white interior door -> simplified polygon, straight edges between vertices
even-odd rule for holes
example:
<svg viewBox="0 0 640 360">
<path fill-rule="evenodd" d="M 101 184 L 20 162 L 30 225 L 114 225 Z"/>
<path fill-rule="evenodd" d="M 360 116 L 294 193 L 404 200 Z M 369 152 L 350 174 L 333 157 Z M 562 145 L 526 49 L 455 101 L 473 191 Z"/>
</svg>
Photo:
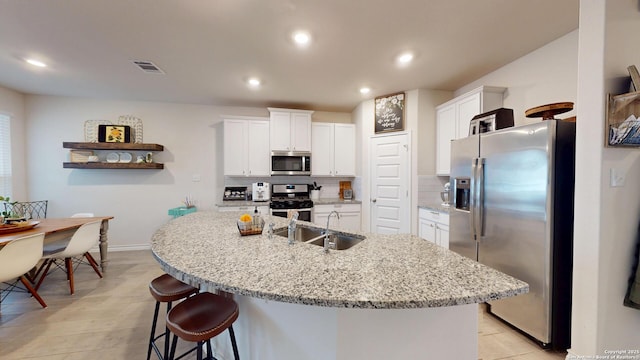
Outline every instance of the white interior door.
<svg viewBox="0 0 640 360">
<path fill-rule="evenodd" d="M 410 187 L 409 166 L 409 154 L 408 133 L 395 135 L 375 137 L 371 139 L 371 231 L 380 234 L 410 233 L 410 206 L 409 191 Z"/>
</svg>

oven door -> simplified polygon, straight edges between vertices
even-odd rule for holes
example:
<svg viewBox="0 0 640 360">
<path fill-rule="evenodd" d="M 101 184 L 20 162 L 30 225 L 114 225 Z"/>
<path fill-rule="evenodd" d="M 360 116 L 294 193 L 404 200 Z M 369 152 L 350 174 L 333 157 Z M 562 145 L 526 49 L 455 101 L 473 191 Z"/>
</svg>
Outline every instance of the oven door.
<svg viewBox="0 0 640 360">
<path fill-rule="evenodd" d="M 313 209 L 310 208 L 306 209 L 290 209 L 293 210 L 297 210 L 299 214 L 298 219 L 299 220 L 310 222 L 312 221 L 312 210 Z M 271 215 L 280 217 L 287 218 L 287 213 L 289 209 L 271 209 Z"/>
</svg>

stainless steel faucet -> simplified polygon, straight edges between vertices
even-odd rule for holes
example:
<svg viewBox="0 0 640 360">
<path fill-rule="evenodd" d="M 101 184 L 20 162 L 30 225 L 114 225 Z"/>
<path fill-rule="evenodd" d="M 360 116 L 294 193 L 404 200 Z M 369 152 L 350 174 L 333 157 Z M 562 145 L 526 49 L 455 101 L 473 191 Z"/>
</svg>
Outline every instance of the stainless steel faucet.
<svg viewBox="0 0 640 360">
<path fill-rule="evenodd" d="M 334 210 L 329 213 L 327 219 L 327 223 L 325 231 L 324 244 L 323 248 L 325 253 L 329 253 L 329 249 L 335 249 L 336 245 L 336 243 L 331 241 L 331 239 L 329 231 L 329 224 L 331 215 L 335 213 L 338 220 L 340 216 L 338 212 Z"/>
<path fill-rule="evenodd" d="M 291 214 L 290 215 L 288 227 L 288 243 L 289 245 L 293 245 L 295 241 L 296 224 L 299 214 L 297 211 L 293 210 Z"/>
</svg>

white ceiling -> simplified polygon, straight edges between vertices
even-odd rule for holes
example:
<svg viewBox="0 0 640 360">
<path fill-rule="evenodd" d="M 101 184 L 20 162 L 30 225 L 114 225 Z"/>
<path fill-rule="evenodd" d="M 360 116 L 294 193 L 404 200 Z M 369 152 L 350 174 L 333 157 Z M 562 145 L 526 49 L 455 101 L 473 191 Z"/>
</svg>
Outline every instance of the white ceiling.
<svg viewBox="0 0 640 360">
<path fill-rule="evenodd" d="M 350 111 L 364 99 L 399 91 L 419 88 L 454 90 L 538 48 L 578 27 L 578 0 L 280 0 L 0 0 L 0 85 L 25 93 L 136 100 L 242 106 L 278 106 L 330 111 Z M 295 47 L 289 37 L 295 29 L 306 29 L 312 33 L 313 43 L 303 51 Z M 150 60 L 165 71 L 167 75 L 147 74 L 132 64 L 132 60 Z M 415 59 L 408 67 L 400 68 L 394 62 L 395 55 L 407 50 L 415 52 Z M 258 90 L 250 90 L 243 82 L 250 76 L 261 77 L 264 85 Z M 46 69 L 35 68 L 22 60 L 28 57 L 38 58 L 50 65 Z M 358 90 L 363 85 L 371 87 L 373 92 L 363 97 Z"/>
</svg>

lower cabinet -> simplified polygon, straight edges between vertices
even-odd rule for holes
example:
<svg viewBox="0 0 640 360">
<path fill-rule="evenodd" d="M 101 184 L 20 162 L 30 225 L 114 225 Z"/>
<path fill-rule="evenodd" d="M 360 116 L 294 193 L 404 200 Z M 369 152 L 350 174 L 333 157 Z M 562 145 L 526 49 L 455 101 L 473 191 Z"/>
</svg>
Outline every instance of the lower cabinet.
<svg viewBox="0 0 640 360">
<path fill-rule="evenodd" d="M 329 223 L 329 228 L 338 228 L 344 230 L 361 231 L 361 209 L 360 204 L 328 204 L 326 205 L 314 205 L 313 210 L 313 223 L 318 226 L 326 227 L 327 223 L 327 219 L 331 211 L 337 211 L 340 215 L 339 219 L 334 215 L 331 216 Z"/>
<path fill-rule="evenodd" d="M 449 216 L 448 214 L 420 208 L 419 211 L 419 237 L 446 248 L 449 248 Z"/>
</svg>

